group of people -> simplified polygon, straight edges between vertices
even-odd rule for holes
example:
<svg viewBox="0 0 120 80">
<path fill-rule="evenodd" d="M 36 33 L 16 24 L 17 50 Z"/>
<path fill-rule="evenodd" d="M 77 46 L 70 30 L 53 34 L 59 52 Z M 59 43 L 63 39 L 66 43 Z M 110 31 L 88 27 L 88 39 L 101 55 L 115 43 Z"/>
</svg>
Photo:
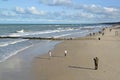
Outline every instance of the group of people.
<svg viewBox="0 0 120 80">
<path fill-rule="evenodd" d="M 51 56 L 52 58 L 52 53 L 50 49 L 48 53 L 50 58 Z M 64 56 L 67 56 L 68 51 L 66 49 L 64 52 Z"/>
<path fill-rule="evenodd" d="M 97 70 L 98 68 L 98 61 L 99 61 L 98 57 L 95 57 L 94 59 L 93 57 L 95 68 L 93 69 Z M 50 58 L 51 56 L 52 58 L 52 53 L 50 49 L 48 53 Z M 67 56 L 68 52 L 66 49 L 64 52 L 64 56 Z"/>
<path fill-rule="evenodd" d="M 93 58 L 95 68 L 94 66 L 95 71 L 96 70 L 98 69 L 98 64 L 99 60 L 98 57 L 94 57 L 96 58 Z M 105 28 L 104 27 L 102 31 L 103 32 L 99 31 L 99 34 L 102 34 L 103 37 L 104 33 Z M 64 50 L 64 56 L 67 56 L 68 52 L 67 50 Z M 48 53 L 50 58 L 51 56 L 52 58 L 52 54 L 50 49 Z M 90 32 L 90 36 L 95 35 L 95 33 L 91 34 Z M 113 29 L 110 29 L 110 33 L 112 30 Z M 118 34 L 118 32 L 114 33 L 117 34 Z M 97 39 L 100 40 L 100 37 Z"/>
</svg>

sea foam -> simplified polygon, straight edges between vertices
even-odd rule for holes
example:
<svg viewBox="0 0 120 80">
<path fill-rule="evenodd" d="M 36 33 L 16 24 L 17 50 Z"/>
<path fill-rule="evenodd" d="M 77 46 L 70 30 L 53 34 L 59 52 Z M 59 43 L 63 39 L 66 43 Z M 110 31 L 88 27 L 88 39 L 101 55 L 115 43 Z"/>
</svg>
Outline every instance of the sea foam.
<svg viewBox="0 0 120 80">
<path fill-rule="evenodd" d="M 14 44 L 25 41 L 27 41 L 27 39 L 22 39 L 20 40 L 16 40 L 3 42 L 0 42 L 0 47 L 4 47 L 9 45 Z"/>
</svg>

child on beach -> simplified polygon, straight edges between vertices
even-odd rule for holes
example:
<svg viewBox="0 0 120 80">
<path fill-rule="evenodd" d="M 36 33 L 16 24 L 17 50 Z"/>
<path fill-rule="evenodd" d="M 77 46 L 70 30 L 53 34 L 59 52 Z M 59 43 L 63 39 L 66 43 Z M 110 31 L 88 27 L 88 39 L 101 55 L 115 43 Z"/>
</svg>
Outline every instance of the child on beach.
<svg viewBox="0 0 120 80">
<path fill-rule="evenodd" d="M 64 52 L 64 56 L 67 56 L 68 51 L 66 49 Z"/>
<path fill-rule="evenodd" d="M 50 58 L 52 55 L 51 50 L 50 49 L 48 53 Z"/>
</svg>

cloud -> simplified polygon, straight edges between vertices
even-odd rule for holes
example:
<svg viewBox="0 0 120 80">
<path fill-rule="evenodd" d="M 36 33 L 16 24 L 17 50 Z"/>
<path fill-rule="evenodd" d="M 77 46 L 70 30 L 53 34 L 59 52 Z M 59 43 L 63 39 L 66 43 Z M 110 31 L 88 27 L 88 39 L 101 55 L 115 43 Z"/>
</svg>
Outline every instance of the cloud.
<svg viewBox="0 0 120 80">
<path fill-rule="evenodd" d="M 46 12 L 39 10 L 35 7 L 21 8 L 23 7 L 16 7 L 13 9 L 7 9 L 3 8 L 5 9 L 1 8 L 0 9 L 0 21 L 4 21 L 3 22 L 6 20 L 7 21 L 11 21 L 9 22 L 14 21 L 12 22 L 16 21 L 14 22 L 18 21 L 22 21 L 25 20 L 25 21 L 34 20 L 35 21 L 39 19 L 47 19 L 47 17 L 45 17 L 46 13 Z"/>
<path fill-rule="evenodd" d="M 112 18 L 110 19 L 115 18 L 116 18 L 120 16 L 119 12 L 120 14 L 120 9 L 119 8 L 111 7 L 106 7 L 98 5 L 92 4 L 91 5 L 81 4 L 75 3 L 71 0 L 38 0 L 43 4 L 45 4 L 49 6 L 63 6 L 68 7 L 66 8 L 72 11 L 77 11 L 75 10 L 80 11 L 81 11 L 79 14 L 79 18 L 80 17 L 93 18 Z M 59 16 L 61 14 L 57 13 L 59 14 L 55 14 L 55 16 Z M 78 15 L 78 14 L 74 13 L 77 17 Z M 67 17 L 65 16 L 61 15 L 64 17 Z"/>
<path fill-rule="evenodd" d="M 0 18 L 7 17 L 13 17 L 17 15 L 14 11 L 8 9 L 0 8 Z"/>
<path fill-rule="evenodd" d="M 12 17 L 16 16 L 16 13 L 12 12 L 7 12 L 3 13 L 3 15 L 8 17 Z"/>
<path fill-rule="evenodd" d="M 52 6 L 66 6 L 72 4 L 72 1 L 70 0 L 39 0 L 40 2 L 41 3 Z"/>
<path fill-rule="evenodd" d="M 93 4 L 91 5 L 74 5 L 74 7 L 72 8 L 76 9 L 81 10 L 92 13 L 97 14 L 107 14 L 110 13 L 108 14 L 113 13 L 111 14 L 115 13 L 119 13 L 120 11 L 120 9 L 115 8 L 111 7 L 104 7 L 97 5 Z"/>
<path fill-rule="evenodd" d="M 81 18 L 82 17 L 89 18 L 93 18 L 96 17 L 92 14 L 88 13 L 80 13 Z"/>
<path fill-rule="evenodd" d="M 29 14 L 34 15 L 41 15 L 41 16 L 46 14 L 46 12 L 42 11 L 37 9 L 37 8 L 33 6 L 31 7 L 25 8 L 25 9 L 20 7 L 16 7 L 15 10 L 16 13 L 24 15 L 29 15 L 27 14 L 31 15 Z"/>
<path fill-rule="evenodd" d="M 86 15 L 86 13 L 89 14 L 91 14 L 91 18 L 102 19 L 108 18 L 109 20 L 117 18 L 116 19 L 119 17 L 120 19 L 120 15 L 119 12 L 120 14 L 120 9 L 119 8 L 111 7 L 106 7 L 98 5 L 93 4 L 91 5 L 87 5 L 81 4 L 83 5 L 78 4 L 74 5 L 71 7 L 76 10 L 80 10 L 85 12 L 87 12 L 82 15 L 85 16 L 83 15 L 88 16 L 89 19 L 89 15 Z M 94 14 L 94 18 L 93 16 Z"/>
<path fill-rule="evenodd" d="M 13 9 L 0 9 L 0 20 L 17 21 L 29 21 L 27 22 L 32 21 L 30 22 L 35 21 L 42 22 L 46 21 L 50 22 L 51 21 L 55 22 L 59 21 L 64 22 L 71 21 L 75 22 L 78 21 L 76 22 L 89 21 L 87 22 L 92 21 L 113 21 L 118 20 L 119 22 L 120 18 L 120 10 L 119 8 L 111 7 L 106 7 L 98 5 L 93 4 L 91 5 L 87 5 L 81 4 L 83 5 L 77 4 L 72 6 L 67 6 L 68 8 L 63 9 L 65 10 L 50 10 L 52 11 L 48 10 L 44 11 L 40 10 L 36 7 L 34 6 L 25 8 L 19 7 L 18 6 Z M 55 1 L 58 1 L 53 4 L 59 5 L 57 3 L 61 3 L 61 5 L 63 4 L 61 0 L 60 1 L 60 2 L 59 1 L 60 0 L 55 0 Z M 72 3 L 70 2 L 68 3 L 66 3 L 66 5 Z M 64 3 L 65 0 L 63 0 Z M 53 2 L 54 0 L 52 0 Z"/>
<path fill-rule="evenodd" d="M 108 7 L 104 7 L 104 10 L 107 12 L 115 12 L 120 10 L 117 9 Z"/>
<path fill-rule="evenodd" d="M 15 8 L 16 12 L 21 13 L 25 13 L 25 10 L 23 8 L 17 7 L 16 6 L 16 10 Z"/>
<path fill-rule="evenodd" d="M 46 13 L 43 11 L 37 10 L 36 7 L 31 7 L 27 9 L 28 12 L 34 15 L 44 15 Z"/>
</svg>

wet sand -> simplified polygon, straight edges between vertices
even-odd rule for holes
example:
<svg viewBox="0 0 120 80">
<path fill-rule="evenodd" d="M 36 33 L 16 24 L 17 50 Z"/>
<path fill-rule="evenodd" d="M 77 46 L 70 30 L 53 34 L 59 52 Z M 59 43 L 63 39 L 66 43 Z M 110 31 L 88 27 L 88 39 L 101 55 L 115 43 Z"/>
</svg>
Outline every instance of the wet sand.
<svg viewBox="0 0 120 80">
<path fill-rule="evenodd" d="M 5 61 L 4 62 L 0 62 L 0 80 L 34 80 L 33 77 L 32 73 L 31 72 L 32 68 L 30 67 L 32 67 L 31 63 L 34 58 L 39 55 L 43 55 L 42 54 L 47 52 L 47 50 L 55 48 L 54 47 L 54 45 L 58 42 L 51 42 L 50 44 L 46 45 L 45 45 L 41 47 L 41 43 L 37 43 L 32 46 L 31 47 L 24 50 L 11 57 Z"/>
<path fill-rule="evenodd" d="M 111 33 L 109 30 L 109 28 L 108 28 L 103 32 L 106 33 L 102 36 L 101 34 L 97 34 L 96 36 L 91 36 L 97 39 L 95 40 L 68 40 L 61 43 L 57 45 L 56 46 L 52 52 L 52 56 L 50 59 L 48 54 L 36 57 L 32 62 L 32 68 L 31 72 L 34 80 L 120 80 L 120 68 L 119 70 L 120 64 L 119 65 L 120 57 L 120 30 L 118 29 L 112 29 Z M 94 70 L 94 63 L 93 59 L 94 57 L 98 57 L 99 59 L 99 63 L 98 70 Z M 64 55 L 64 50 L 67 49 L 68 51 L 68 53 L 66 57 Z M 119 31 L 119 35 L 115 35 L 115 31 Z M 102 38 L 100 39 L 102 40 L 98 40 L 98 37 Z M 117 27 L 120 27 L 120 25 L 117 25 Z M 115 25 L 114 27 L 116 27 Z"/>
</svg>

